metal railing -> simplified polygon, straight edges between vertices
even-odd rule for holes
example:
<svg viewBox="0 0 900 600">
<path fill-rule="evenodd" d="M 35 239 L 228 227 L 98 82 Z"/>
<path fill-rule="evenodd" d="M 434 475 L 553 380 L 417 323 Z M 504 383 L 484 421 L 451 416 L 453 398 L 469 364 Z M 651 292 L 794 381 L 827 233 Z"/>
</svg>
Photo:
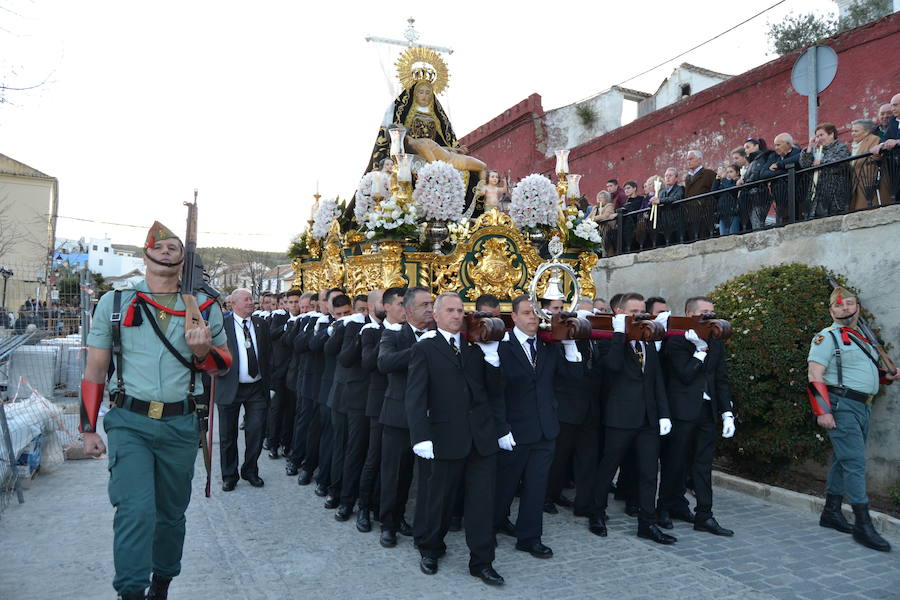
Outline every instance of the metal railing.
<svg viewBox="0 0 900 600">
<path fill-rule="evenodd" d="M 783 173 L 721 190 L 713 191 L 674 202 L 658 204 L 655 227 L 651 219 L 651 207 L 627 212 L 620 208 L 615 217 L 599 223 L 606 255 L 620 254 L 685 243 L 735 233 L 743 233 L 847 213 L 854 207 L 858 210 L 872 209 L 896 202 L 900 183 L 900 148 L 877 155 L 867 153 L 820 165 L 801 169 L 791 163 Z M 767 219 L 773 205 L 775 209 L 774 223 Z M 729 231 L 721 231 L 723 225 Z"/>
</svg>

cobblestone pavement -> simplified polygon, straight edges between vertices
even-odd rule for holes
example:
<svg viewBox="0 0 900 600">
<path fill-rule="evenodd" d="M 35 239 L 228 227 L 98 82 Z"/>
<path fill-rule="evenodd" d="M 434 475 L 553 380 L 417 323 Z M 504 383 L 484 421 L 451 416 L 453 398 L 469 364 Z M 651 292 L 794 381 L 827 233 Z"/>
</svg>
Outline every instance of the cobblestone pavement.
<svg viewBox="0 0 900 600">
<path fill-rule="evenodd" d="M 199 454 L 190 509 L 182 576 L 174 580 L 169 598 L 177 599 L 408 598 L 629 598 L 746 600 L 859 598 L 868 600 L 900 598 L 900 539 L 890 539 L 896 550 L 886 555 L 854 544 L 850 536 L 818 527 L 817 516 L 723 489 L 716 489 L 716 516 L 724 526 L 737 530 L 734 538 L 721 538 L 692 530 L 689 525 L 676 521 L 677 544 L 667 548 L 636 537 L 636 522 L 624 515 L 620 502 L 610 502 L 610 536 L 602 539 L 588 533 L 585 519 L 576 519 L 567 509 L 545 517 L 544 542 L 555 551 L 552 560 L 539 560 L 513 549 L 514 539 L 500 535 L 495 567 L 508 583 L 502 589 L 489 588 L 467 573 L 468 556 L 462 532 L 448 534 L 448 552 L 436 576 L 421 575 L 411 539 L 402 537 L 394 550 L 380 547 L 377 530 L 367 534 L 356 532 L 354 520 L 337 523 L 310 486 L 301 488 L 283 473 L 284 459 L 270 460 L 264 453 L 260 459 L 260 473 L 267 485 L 258 490 L 241 481 L 234 492 L 224 493 L 215 485 L 212 499 L 203 498 L 205 476 Z M 106 459 L 68 462 L 55 472 L 37 477 L 26 492 L 24 505 L 11 504 L 0 517 L 0 598 L 13 600 L 112 598 L 112 510 L 106 494 Z"/>
</svg>

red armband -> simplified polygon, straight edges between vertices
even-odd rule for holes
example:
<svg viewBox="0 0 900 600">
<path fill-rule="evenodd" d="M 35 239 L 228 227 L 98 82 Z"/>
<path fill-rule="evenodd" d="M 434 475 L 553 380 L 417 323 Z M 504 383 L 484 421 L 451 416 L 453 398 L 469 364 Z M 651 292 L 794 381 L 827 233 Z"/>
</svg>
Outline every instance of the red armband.
<svg viewBox="0 0 900 600">
<path fill-rule="evenodd" d="M 831 409 L 830 398 L 827 386 L 824 382 L 809 382 L 807 388 L 808 396 L 813 412 L 815 416 L 831 413 Z"/>
<path fill-rule="evenodd" d="M 81 393 L 80 422 L 79 431 L 83 433 L 95 433 L 99 410 L 102 402 L 105 386 L 103 383 L 95 383 L 82 378 L 81 385 Z"/>
<path fill-rule="evenodd" d="M 232 357 L 228 351 L 215 347 L 211 347 L 206 358 L 201 363 L 194 359 L 195 366 L 211 375 L 223 375 L 227 373 L 231 366 L 232 362 Z"/>
</svg>

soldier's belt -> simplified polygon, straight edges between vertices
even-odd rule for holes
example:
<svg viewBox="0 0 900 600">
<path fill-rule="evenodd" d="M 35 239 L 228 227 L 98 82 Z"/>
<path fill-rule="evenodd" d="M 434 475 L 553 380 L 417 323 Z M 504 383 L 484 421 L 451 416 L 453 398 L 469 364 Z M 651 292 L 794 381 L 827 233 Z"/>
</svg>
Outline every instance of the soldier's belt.
<svg viewBox="0 0 900 600">
<path fill-rule="evenodd" d="M 166 403 L 155 401 L 145 401 L 128 396 L 124 396 L 118 401 L 114 402 L 114 405 L 142 415 L 152 419 L 159 419 L 166 417 L 180 416 L 194 412 L 196 408 L 195 403 L 193 399 L 188 399 L 187 411 L 185 411 L 185 402 L 178 402 Z"/>
<path fill-rule="evenodd" d="M 862 393 L 851 389 L 834 386 L 827 386 L 829 393 L 843 397 L 848 399 L 867 404 L 871 404 L 874 397 L 874 395 Z"/>
</svg>

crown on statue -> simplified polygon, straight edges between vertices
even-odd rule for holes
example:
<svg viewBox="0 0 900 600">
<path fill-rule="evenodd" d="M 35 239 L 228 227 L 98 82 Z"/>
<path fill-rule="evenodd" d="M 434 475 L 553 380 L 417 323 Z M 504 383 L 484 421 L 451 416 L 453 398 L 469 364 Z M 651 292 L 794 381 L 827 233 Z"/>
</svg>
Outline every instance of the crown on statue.
<svg viewBox="0 0 900 600">
<path fill-rule="evenodd" d="M 435 94 L 440 94 L 447 86 L 449 75 L 446 64 L 437 52 L 429 48 L 416 46 L 407 49 L 401 54 L 396 63 L 398 80 L 404 89 L 411 89 L 416 83 L 425 82 L 430 84 Z"/>
<path fill-rule="evenodd" d="M 419 62 L 413 65 L 411 69 L 411 74 L 413 81 L 417 83 L 425 81 L 433 85 L 437 79 L 437 71 L 429 63 Z"/>
</svg>

